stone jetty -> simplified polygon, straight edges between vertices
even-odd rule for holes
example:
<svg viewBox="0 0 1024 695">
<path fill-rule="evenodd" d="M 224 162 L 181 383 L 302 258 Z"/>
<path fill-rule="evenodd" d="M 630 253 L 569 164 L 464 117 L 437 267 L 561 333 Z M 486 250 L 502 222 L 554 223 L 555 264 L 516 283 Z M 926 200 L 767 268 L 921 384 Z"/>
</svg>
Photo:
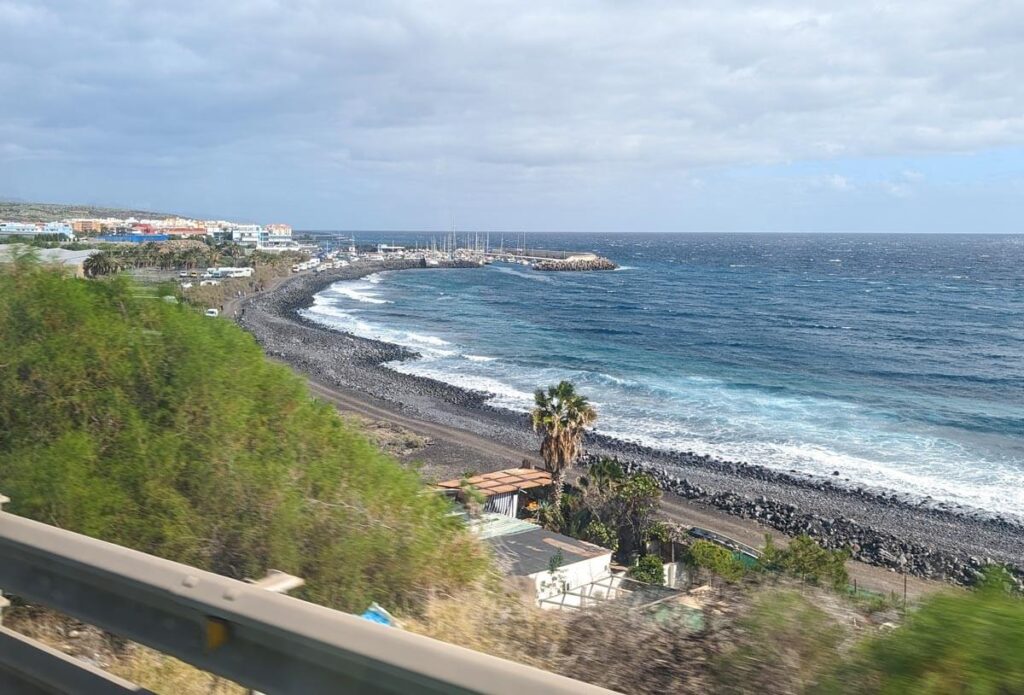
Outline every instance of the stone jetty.
<svg viewBox="0 0 1024 695">
<path fill-rule="evenodd" d="M 537 262 L 533 264 L 533 269 L 544 271 L 591 271 L 614 270 L 619 267 L 613 262 L 606 258 L 588 254 L 584 256 L 574 256 L 564 259 L 550 259 Z"/>
</svg>

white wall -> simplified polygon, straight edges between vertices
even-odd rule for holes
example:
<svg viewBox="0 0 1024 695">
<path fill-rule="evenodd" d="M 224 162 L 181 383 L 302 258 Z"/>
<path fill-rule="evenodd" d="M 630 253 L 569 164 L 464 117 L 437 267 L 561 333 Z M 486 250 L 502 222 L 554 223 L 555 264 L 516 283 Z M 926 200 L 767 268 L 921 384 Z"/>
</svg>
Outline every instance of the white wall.
<svg viewBox="0 0 1024 695">
<path fill-rule="evenodd" d="M 564 565 L 554 573 L 546 571 L 533 574 L 529 577 L 534 581 L 536 599 L 551 598 L 558 596 L 566 590 L 574 590 L 610 576 L 611 551 L 606 554 L 571 564 Z M 579 605 L 579 597 L 567 596 L 565 602 L 566 606 Z M 556 608 L 557 606 L 541 602 L 541 607 L 548 608 Z"/>
</svg>

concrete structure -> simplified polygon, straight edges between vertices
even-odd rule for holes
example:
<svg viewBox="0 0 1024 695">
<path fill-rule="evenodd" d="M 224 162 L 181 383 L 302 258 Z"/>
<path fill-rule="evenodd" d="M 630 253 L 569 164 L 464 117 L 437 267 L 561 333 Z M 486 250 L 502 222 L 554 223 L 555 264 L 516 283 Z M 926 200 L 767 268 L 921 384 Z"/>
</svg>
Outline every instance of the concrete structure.
<svg viewBox="0 0 1024 695">
<path fill-rule="evenodd" d="M 71 221 L 71 225 L 75 233 L 81 235 L 89 235 L 99 233 L 102 231 L 102 225 L 99 220 L 91 219 L 76 219 Z"/>
<path fill-rule="evenodd" d="M 266 231 L 270 237 L 286 238 L 291 239 L 293 230 L 290 225 L 279 223 L 273 223 L 265 226 Z"/>
<path fill-rule="evenodd" d="M 549 531 L 527 521 L 509 518 L 503 515 L 486 513 L 471 524 L 471 529 L 494 550 L 499 565 L 509 576 L 525 578 L 536 602 L 541 608 L 582 607 L 582 599 L 576 595 L 583 589 L 603 582 L 616 580 L 611 571 L 612 550 Z"/>
<path fill-rule="evenodd" d="M 70 224 L 63 222 L 48 222 L 42 226 L 41 234 L 46 235 L 60 236 L 70 240 L 74 240 L 74 231 Z"/>
<path fill-rule="evenodd" d="M 198 238 L 207 236 L 207 231 L 205 227 L 189 226 L 181 226 L 179 227 L 163 227 L 159 228 L 161 233 L 176 237 L 187 238 Z"/>
<path fill-rule="evenodd" d="M 37 236 L 40 232 L 40 228 L 35 224 L 12 222 L 0 222 L 0 236 L 6 237 L 13 236 Z"/>
</svg>

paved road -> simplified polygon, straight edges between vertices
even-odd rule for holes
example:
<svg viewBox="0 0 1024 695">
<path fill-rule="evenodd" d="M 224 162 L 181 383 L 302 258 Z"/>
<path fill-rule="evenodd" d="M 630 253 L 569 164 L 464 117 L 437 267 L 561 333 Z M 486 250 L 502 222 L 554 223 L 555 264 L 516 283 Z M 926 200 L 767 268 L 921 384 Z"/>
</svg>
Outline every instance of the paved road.
<svg viewBox="0 0 1024 695">
<path fill-rule="evenodd" d="M 369 396 L 342 391 L 309 378 L 309 387 L 313 394 L 320 399 L 334 404 L 341 412 L 352 412 L 374 420 L 391 422 L 425 436 L 454 443 L 475 451 L 481 460 L 492 462 L 490 468 L 509 467 L 519 467 L 524 459 L 528 459 L 536 465 L 542 465 L 539 456 L 500 443 L 468 431 L 425 421 L 396 412 L 393 407 L 380 403 L 375 403 Z"/>
</svg>

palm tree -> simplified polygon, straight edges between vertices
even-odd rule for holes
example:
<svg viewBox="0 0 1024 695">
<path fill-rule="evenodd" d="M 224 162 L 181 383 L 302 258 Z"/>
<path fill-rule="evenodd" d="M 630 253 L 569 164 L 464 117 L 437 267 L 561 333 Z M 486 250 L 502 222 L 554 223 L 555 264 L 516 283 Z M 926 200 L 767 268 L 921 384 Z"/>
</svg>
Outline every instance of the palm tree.
<svg viewBox="0 0 1024 695">
<path fill-rule="evenodd" d="M 535 391 L 535 407 L 530 414 L 534 431 L 544 432 L 540 452 L 548 470 L 552 472 L 554 488 L 553 503 L 555 514 L 560 517 L 565 473 L 574 463 L 580 452 L 584 430 L 597 419 L 597 413 L 584 396 L 577 394 L 573 385 L 567 381 L 562 381 L 556 386 L 549 387 L 546 392 L 542 388 Z"/>
<path fill-rule="evenodd" d="M 84 260 L 83 265 L 83 270 L 86 276 L 93 278 L 114 273 L 119 269 L 119 264 L 111 255 L 105 252 L 100 252 L 91 255 Z"/>
</svg>

